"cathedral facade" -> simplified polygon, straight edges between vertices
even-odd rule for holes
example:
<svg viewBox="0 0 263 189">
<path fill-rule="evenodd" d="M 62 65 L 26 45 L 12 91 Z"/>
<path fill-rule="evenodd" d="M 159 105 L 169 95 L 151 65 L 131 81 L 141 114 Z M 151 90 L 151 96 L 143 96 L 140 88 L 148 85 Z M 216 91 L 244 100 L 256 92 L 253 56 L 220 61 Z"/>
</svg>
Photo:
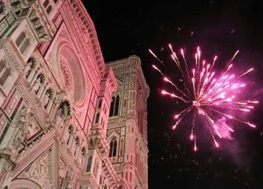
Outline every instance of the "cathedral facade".
<svg viewBox="0 0 263 189">
<path fill-rule="evenodd" d="M 85 8 L 80 0 L 0 0 L 0 189 L 7 189 L 148 189 L 148 155 L 147 132 L 147 99 L 149 95 L 149 88 L 144 77 L 140 58 L 135 55 L 105 64 L 94 24 Z"/>
</svg>

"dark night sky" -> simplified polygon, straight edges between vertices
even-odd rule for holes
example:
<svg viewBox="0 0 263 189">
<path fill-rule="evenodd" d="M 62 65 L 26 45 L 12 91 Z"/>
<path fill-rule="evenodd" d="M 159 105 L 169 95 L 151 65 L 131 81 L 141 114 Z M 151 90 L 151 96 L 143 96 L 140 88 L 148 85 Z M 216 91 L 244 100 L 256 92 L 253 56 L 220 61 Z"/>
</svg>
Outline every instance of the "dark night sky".
<svg viewBox="0 0 263 189">
<path fill-rule="evenodd" d="M 135 54 L 141 58 L 142 65 L 146 80 L 150 88 L 150 96 L 148 100 L 148 131 L 149 153 L 149 189 L 173 188 L 210 189 L 247 188 L 256 189 L 263 188 L 263 156 L 261 155 L 263 147 L 263 122 L 261 117 L 262 108 L 263 46 L 263 13 L 260 1 L 246 0 L 235 1 L 231 0 L 205 0 L 201 1 L 181 0 L 166 1 L 153 0 L 149 3 L 137 0 L 120 2 L 114 1 L 91 0 L 84 3 L 95 25 L 105 62 L 116 60 Z M 241 50 L 235 60 L 238 69 L 245 69 L 252 65 L 256 70 L 245 80 L 249 85 L 245 95 L 257 99 L 261 102 L 246 119 L 257 124 L 256 129 L 240 124 L 235 125 L 234 140 L 220 140 L 221 148 L 215 149 L 209 135 L 203 134 L 198 152 L 193 152 L 191 143 L 188 138 L 189 131 L 182 125 L 175 131 L 171 130 L 174 112 L 180 107 L 170 99 L 162 97 L 159 92 L 164 85 L 159 74 L 152 69 L 151 65 L 159 63 L 149 54 L 148 49 L 152 50 L 163 58 L 165 64 L 171 63 L 168 56 L 167 43 L 172 43 L 175 49 L 184 48 L 189 54 L 185 57 L 191 57 L 196 46 L 201 46 L 203 57 L 212 59 L 215 54 L 219 57 L 218 64 L 225 64 L 237 50 Z M 166 70 L 166 74 L 174 74 L 167 72 L 172 70 Z"/>
</svg>

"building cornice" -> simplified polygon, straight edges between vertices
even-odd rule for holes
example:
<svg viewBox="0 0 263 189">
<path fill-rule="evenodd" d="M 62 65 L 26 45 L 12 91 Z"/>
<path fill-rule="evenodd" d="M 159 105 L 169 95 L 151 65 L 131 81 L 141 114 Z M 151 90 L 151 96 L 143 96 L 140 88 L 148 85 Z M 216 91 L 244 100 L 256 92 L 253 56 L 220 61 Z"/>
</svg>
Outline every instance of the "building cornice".
<svg viewBox="0 0 263 189">
<path fill-rule="evenodd" d="M 72 6 L 79 18 L 84 27 L 83 28 L 82 27 L 83 31 L 87 32 L 90 39 L 91 46 L 93 50 L 93 54 L 96 65 L 98 65 L 99 72 L 102 79 L 104 72 L 104 68 L 105 64 L 101 50 L 95 26 L 87 11 L 82 2 L 83 1 L 77 0 L 69 0 L 69 2 Z"/>
</svg>

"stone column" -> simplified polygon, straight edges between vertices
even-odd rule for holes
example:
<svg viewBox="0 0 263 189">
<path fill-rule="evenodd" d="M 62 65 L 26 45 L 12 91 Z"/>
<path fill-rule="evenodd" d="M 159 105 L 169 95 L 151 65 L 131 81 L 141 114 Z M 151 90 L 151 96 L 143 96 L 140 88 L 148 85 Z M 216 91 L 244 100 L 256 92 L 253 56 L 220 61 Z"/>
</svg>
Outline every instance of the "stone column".
<svg viewBox="0 0 263 189">
<path fill-rule="evenodd" d="M 33 78 L 37 75 L 38 70 L 39 69 L 33 68 L 30 72 L 27 78 L 27 80 L 30 84 L 30 87 L 33 82 Z"/>
<path fill-rule="evenodd" d="M 39 72 L 39 68 L 37 68 L 34 73 L 32 73 L 32 76 L 31 76 L 31 82 L 30 79 L 28 78 L 28 80 L 30 82 L 30 86 L 32 87 L 34 85 L 35 82 Z M 32 72 L 33 72 L 33 71 Z M 31 74 L 31 73 L 30 74 Z"/>
</svg>

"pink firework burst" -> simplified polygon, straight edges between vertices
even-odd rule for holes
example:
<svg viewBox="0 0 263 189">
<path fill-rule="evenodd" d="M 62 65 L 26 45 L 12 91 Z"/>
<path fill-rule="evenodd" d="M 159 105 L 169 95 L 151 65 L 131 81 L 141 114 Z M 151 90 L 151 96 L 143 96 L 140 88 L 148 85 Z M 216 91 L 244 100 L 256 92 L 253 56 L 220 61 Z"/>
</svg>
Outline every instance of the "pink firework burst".
<svg viewBox="0 0 263 189">
<path fill-rule="evenodd" d="M 230 132 L 234 132 L 234 129 L 227 124 L 227 120 L 232 120 L 249 126 L 255 129 L 255 125 L 236 116 L 233 114 L 241 114 L 238 112 L 250 112 L 258 102 L 257 100 L 240 100 L 238 95 L 242 92 L 247 84 L 240 82 L 240 78 L 253 71 L 253 67 L 238 75 L 233 73 L 233 65 L 232 63 L 239 51 L 236 52 L 226 66 L 225 70 L 219 74 L 214 71 L 214 66 L 218 57 L 216 55 L 211 63 L 209 63 L 201 59 L 201 51 L 198 46 L 194 58 L 194 62 L 191 66 L 187 63 L 183 49 L 180 50 L 180 60 L 170 44 L 168 45 L 171 52 L 171 57 L 177 68 L 178 68 L 183 79 L 183 87 L 180 87 L 167 76 L 155 65 L 151 66 L 163 76 L 164 81 L 170 84 L 175 89 L 171 92 L 166 90 L 162 90 L 162 95 L 165 95 L 180 101 L 188 105 L 188 106 L 174 116 L 175 123 L 171 129 L 175 129 L 189 113 L 193 115 L 190 137 L 194 145 L 194 151 L 197 151 L 197 135 L 195 131 L 196 123 L 196 118 L 203 120 L 206 124 L 216 147 L 219 147 L 218 139 L 232 139 Z M 150 48 L 149 51 L 160 63 L 164 64 Z"/>
</svg>

